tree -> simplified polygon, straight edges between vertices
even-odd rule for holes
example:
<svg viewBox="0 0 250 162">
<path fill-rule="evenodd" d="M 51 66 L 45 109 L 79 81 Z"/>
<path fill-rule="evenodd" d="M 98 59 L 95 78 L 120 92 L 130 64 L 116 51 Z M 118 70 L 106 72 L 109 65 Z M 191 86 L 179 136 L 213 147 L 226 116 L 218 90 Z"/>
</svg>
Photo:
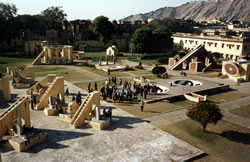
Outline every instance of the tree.
<svg viewBox="0 0 250 162">
<path fill-rule="evenodd" d="M 53 6 L 48 8 L 41 12 L 42 16 L 44 16 L 47 28 L 59 28 L 61 27 L 63 23 L 66 19 L 67 14 L 64 11 L 61 6 L 57 7 L 55 7 Z"/>
<path fill-rule="evenodd" d="M 186 115 L 193 120 L 198 121 L 201 125 L 203 129 L 203 132 L 207 131 L 205 130 L 208 123 L 212 123 L 217 124 L 218 121 L 222 119 L 223 115 L 221 114 L 220 110 L 215 103 L 209 102 L 201 102 L 203 103 L 198 103 L 196 106 L 189 110 L 188 111 Z"/>
<path fill-rule="evenodd" d="M 17 9 L 15 5 L 13 4 L 8 4 L 10 3 L 3 4 L 5 3 L 0 2 L 0 20 L 1 24 L 3 22 L 5 22 L 12 19 L 17 13 Z"/>
<path fill-rule="evenodd" d="M 142 53 L 149 52 L 152 44 L 151 43 L 153 39 L 151 38 L 153 38 L 152 34 L 152 30 L 149 28 L 140 28 L 135 31 L 135 32 L 132 36 L 130 40 L 130 51 L 133 53 Z"/>
<path fill-rule="evenodd" d="M 152 71 L 153 74 L 158 75 L 158 77 L 162 76 L 160 75 L 166 72 L 166 68 L 161 66 L 157 66 L 153 68 Z"/>
<path fill-rule="evenodd" d="M 15 28 L 14 17 L 15 17 L 17 13 L 17 9 L 15 5 L 13 4 L 5 3 L 1 3 L 0 1 L 0 52 L 5 51 L 14 50 L 12 49 L 11 48 L 11 41 L 14 36 L 16 36 L 15 31 L 16 33 Z"/>
<path fill-rule="evenodd" d="M 15 23 L 16 29 L 17 31 L 21 29 L 28 29 L 36 31 L 42 32 L 44 31 L 46 26 L 44 17 L 41 15 L 17 15 L 19 16 L 15 17 Z"/>
<path fill-rule="evenodd" d="M 108 20 L 110 19 L 104 16 L 99 16 L 95 18 L 93 22 L 90 26 L 90 29 L 98 36 L 99 40 L 105 43 L 107 43 L 111 38 L 111 36 L 114 32 L 112 23 Z"/>
</svg>

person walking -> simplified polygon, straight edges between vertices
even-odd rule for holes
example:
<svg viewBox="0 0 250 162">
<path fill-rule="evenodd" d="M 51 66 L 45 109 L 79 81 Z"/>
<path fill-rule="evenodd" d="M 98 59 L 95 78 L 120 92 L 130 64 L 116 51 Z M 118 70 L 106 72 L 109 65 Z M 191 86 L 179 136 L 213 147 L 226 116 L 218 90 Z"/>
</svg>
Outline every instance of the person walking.
<svg viewBox="0 0 250 162">
<path fill-rule="evenodd" d="M 141 111 L 142 113 L 144 109 L 144 102 L 142 98 L 141 101 L 139 103 Z"/>
<path fill-rule="evenodd" d="M 69 96 L 69 88 L 67 88 L 65 94 L 66 92 L 66 96 Z"/>
<path fill-rule="evenodd" d="M 98 90 L 97 85 L 96 81 L 94 87 L 95 87 L 95 91 L 97 91 Z"/>
</svg>

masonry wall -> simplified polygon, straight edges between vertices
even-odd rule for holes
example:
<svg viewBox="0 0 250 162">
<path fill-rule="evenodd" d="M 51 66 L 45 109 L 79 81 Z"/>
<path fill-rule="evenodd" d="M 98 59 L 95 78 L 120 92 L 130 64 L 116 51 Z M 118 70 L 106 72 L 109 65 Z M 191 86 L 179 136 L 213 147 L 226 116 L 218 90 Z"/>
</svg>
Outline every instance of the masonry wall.
<svg viewBox="0 0 250 162">
<path fill-rule="evenodd" d="M 11 94 L 10 89 L 9 76 L 6 76 L 0 79 L 0 101 L 6 101 L 11 100 Z"/>
<path fill-rule="evenodd" d="M 16 120 L 18 116 L 26 122 L 24 123 L 27 128 L 30 128 L 31 127 L 30 114 L 29 97 L 28 96 L 24 96 L 19 99 L 13 104 L 5 111 L 0 115 L 0 141 L 2 140 L 2 136 L 5 134 L 11 134 L 10 129 L 14 127 L 15 125 L 15 120 Z"/>
</svg>

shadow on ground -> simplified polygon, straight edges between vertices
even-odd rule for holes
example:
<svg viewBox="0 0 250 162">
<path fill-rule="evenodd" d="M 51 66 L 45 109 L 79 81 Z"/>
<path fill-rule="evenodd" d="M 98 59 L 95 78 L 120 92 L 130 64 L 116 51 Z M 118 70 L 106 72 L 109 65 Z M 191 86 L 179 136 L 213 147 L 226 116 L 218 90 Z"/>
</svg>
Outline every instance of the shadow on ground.
<svg viewBox="0 0 250 162">
<path fill-rule="evenodd" d="M 18 100 L 17 96 L 19 95 L 15 94 L 11 94 L 11 100 L 9 101 L 0 101 L 0 109 L 4 109 L 7 108 L 13 103 Z"/>
<path fill-rule="evenodd" d="M 231 141 L 240 143 L 250 145 L 250 133 L 239 132 L 235 131 L 223 131 L 222 133 L 218 133 L 207 131 L 205 132 L 208 133 L 218 135 L 227 139 Z"/>
<path fill-rule="evenodd" d="M 225 131 L 223 132 L 219 135 L 228 139 L 228 140 L 244 144 L 250 145 L 250 133 L 246 133 L 234 131 Z"/>
<path fill-rule="evenodd" d="M 78 138 L 93 135 L 89 133 L 84 133 L 69 131 L 56 130 L 44 129 L 35 129 L 35 131 L 43 132 L 47 133 L 47 139 L 42 143 L 36 146 L 35 146 L 25 152 L 32 153 L 37 153 L 45 149 L 49 149 L 47 148 L 54 149 L 61 149 L 69 147 L 69 146 L 57 143 L 59 142 L 67 140 L 75 139 Z"/>
</svg>

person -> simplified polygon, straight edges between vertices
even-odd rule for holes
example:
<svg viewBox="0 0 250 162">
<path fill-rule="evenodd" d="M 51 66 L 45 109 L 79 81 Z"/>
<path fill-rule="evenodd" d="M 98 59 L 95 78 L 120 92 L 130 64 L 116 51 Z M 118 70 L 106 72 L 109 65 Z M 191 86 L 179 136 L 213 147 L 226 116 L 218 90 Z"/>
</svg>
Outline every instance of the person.
<svg viewBox="0 0 250 162">
<path fill-rule="evenodd" d="M 108 114 L 110 118 L 110 122 L 112 119 L 112 109 L 113 108 L 109 107 Z"/>
<path fill-rule="evenodd" d="M 120 85 L 122 85 L 122 79 L 120 77 L 119 84 Z"/>
<path fill-rule="evenodd" d="M 91 83 L 89 83 L 88 86 L 88 91 L 90 94 Z"/>
<path fill-rule="evenodd" d="M 105 90 L 104 85 L 101 89 L 101 96 L 103 96 Z"/>
<path fill-rule="evenodd" d="M 76 100 L 75 95 L 73 92 L 72 101 L 72 102 Z"/>
<path fill-rule="evenodd" d="M 67 87 L 65 94 L 66 92 L 66 96 L 69 96 L 69 89 Z"/>
<path fill-rule="evenodd" d="M 103 111 L 103 115 L 106 116 L 106 109 L 104 107 Z"/>
<path fill-rule="evenodd" d="M 147 95 L 148 91 L 147 93 L 147 88 L 145 88 L 144 91 L 144 98 L 145 100 Z"/>
<path fill-rule="evenodd" d="M 141 109 L 141 112 L 143 112 L 144 106 L 144 102 L 142 98 L 139 104 Z"/>
<path fill-rule="evenodd" d="M 95 85 L 95 91 L 99 90 L 97 88 L 97 84 L 96 81 L 94 87 Z"/>
</svg>

